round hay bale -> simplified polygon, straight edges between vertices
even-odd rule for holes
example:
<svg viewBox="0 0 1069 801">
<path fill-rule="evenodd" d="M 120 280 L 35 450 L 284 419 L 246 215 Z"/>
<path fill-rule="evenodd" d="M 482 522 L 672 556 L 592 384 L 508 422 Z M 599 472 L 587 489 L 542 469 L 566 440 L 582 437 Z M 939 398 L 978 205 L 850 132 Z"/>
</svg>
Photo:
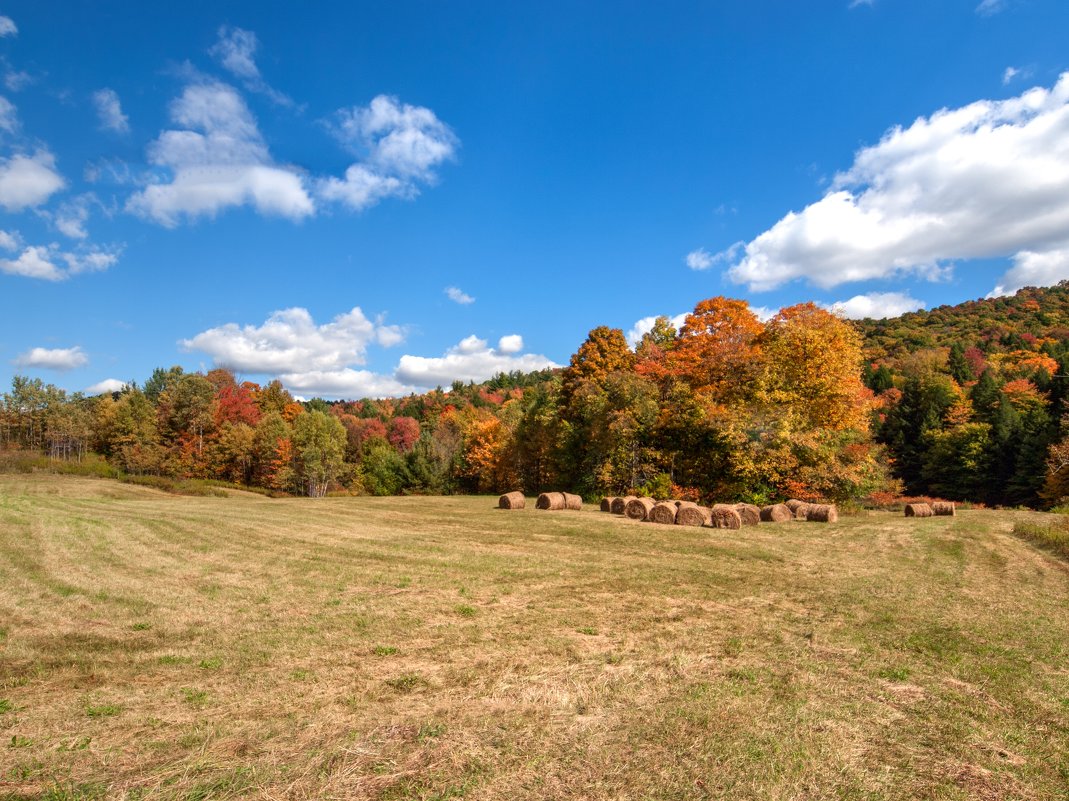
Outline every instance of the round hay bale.
<svg viewBox="0 0 1069 801">
<path fill-rule="evenodd" d="M 769 522 L 780 523 L 789 521 L 793 519 L 793 514 L 790 509 L 784 504 L 775 504 L 763 507 L 760 509 L 760 519 L 764 522 Z"/>
<path fill-rule="evenodd" d="M 636 496 L 615 497 L 612 501 L 610 513 L 623 515 L 625 512 L 626 504 L 632 500 L 634 500 Z"/>
<path fill-rule="evenodd" d="M 836 505 L 820 504 L 809 504 L 807 511 L 806 520 L 810 522 L 815 522 L 834 523 L 838 521 L 838 515 Z"/>
<path fill-rule="evenodd" d="M 611 512 L 611 505 L 614 498 L 606 497 L 601 500 L 600 505 L 600 512 Z"/>
<path fill-rule="evenodd" d="M 706 525 L 709 521 L 710 512 L 707 508 L 701 507 L 696 504 L 686 502 L 678 508 L 675 520 L 675 525 L 683 525 L 700 527 Z"/>
<path fill-rule="evenodd" d="M 525 508 L 526 499 L 522 492 L 518 491 L 514 491 L 500 496 L 499 501 L 499 508 L 504 509 L 516 510 Z"/>
<path fill-rule="evenodd" d="M 646 497 L 634 498 L 627 503 L 624 513 L 629 519 L 641 521 L 646 520 L 650 512 L 655 505 L 653 499 Z"/>
<path fill-rule="evenodd" d="M 758 525 L 760 522 L 760 508 L 751 504 L 740 503 L 733 506 L 739 514 L 743 524 L 747 526 Z"/>
<path fill-rule="evenodd" d="M 543 493 L 538 496 L 536 503 L 536 508 L 540 510 L 562 510 L 566 508 L 564 494 L 556 492 Z"/>
<path fill-rule="evenodd" d="M 797 499 L 789 499 L 784 503 L 790 510 L 793 517 L 796 513 L 796 509 L 806 503 L 802 501 Z"/>
<path fill-rule="evenodd" d="M 905 517 L 929 517 L 933 516 L 933 508 L 926 503 L 913 503 L 909 504 L 906 504 L 904 513 Z"/>
<path fill-rule="evenodd" d="M 581 496 L 567 493 L 563 493 L 565 504 L 564 509 L 571 510 L 579 511 L 582 507 L 582 500 Z"/>
<path fill-rule="evenodd" d="M 742 520 L 740 514 L 733 506 L 724 504 L 715 504 L 710 511 L 709 525 L 715 528 L 738 530 L 742 527 Z"/>
<path fill-rule="evenodd" d="M 932 511 L 934 516 L 956 516 L 956 508 L 954 502 L 935 502 L 931 504 Z"/>
<path fill-rule="evenodd" d="M 661 524 L 675 525 L 678 507 L 674 503 L 668 502 L 661 502 L 655 504 L 648 514 L 648 521 Z"/>
</svg>

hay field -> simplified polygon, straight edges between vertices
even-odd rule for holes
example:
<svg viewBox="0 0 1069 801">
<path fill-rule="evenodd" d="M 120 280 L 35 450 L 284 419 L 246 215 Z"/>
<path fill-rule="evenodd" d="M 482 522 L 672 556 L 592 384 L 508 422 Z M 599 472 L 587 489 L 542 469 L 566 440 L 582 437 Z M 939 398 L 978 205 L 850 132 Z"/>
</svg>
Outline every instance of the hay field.
<svg viewBox="0 0 1069 801">
<path fill-rule="evenodd" d="M 1013 519 L 1037 514 L 966 511 L 953 518 L 909 519 L 875 513 L 830 524 L 788 523 L 733 531 L 656 526 L 596 512 L 497 511 L 494 498 L 271 499 L 237 493 L 227 498 L 185 498 L 101 480 L 46 476 L 0 476 L 0 799 L 410 799 L 1069 799 L 1069 568 L 1009 534 Z"/>
</svg>

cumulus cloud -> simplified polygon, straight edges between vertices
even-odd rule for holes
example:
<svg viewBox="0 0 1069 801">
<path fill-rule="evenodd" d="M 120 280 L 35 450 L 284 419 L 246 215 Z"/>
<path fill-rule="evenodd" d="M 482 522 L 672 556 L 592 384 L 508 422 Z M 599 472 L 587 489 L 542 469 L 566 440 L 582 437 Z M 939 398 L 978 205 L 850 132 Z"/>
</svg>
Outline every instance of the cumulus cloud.
<svg viewBox="0 0 1069 801">
<path fill-rule="evenodd" d="M 90 204 L 96 200 L 95 196 L 91 193 L 86 193 L 60 205 L 54 214 L 49 214 L 57 230 L 68 238 L 83 240 L 88 237 L 87 225 L 90 215 Z"/>
<path fill-rule="evenodd" d="M 324 371 L 314 370 L 297 373 L 281 374 L 277 377 L 288 389 L 305 397 L 321 396 L 319 397 L 354 399 L 369 397 L 375 398 L 404 396 L 416 392 L 419 388 L 403 384 L 394 377 L 365 370 L 345 369 Z"/>
<path fill-rule="evenodd" d="M 365 364 L 367 347 L 373 343 L 389 347 L 403 341 L 404 331 L 400 326 L 387 325 L 380 319 L 373 321 L 366 317 L 359 307 L 335 317 L 329 324 L 317 325 L 306 308 L 295 307 L 274 312 L 262 326 L 227 324 L 205 331 L 179 343 L 184 349 L 200 351 L 210 355 L 217 365 L 248 373 L 297 375 L 315 371 L 338 371 L 355 364 Z"/>
<path fill-rule="evenodd" d="M 881 319 L 900 316 L 905 313 L 925 308 L 925 303 L 901 292 L 871 292 L 866 294 L 857 295 L 847 300 L 833 303 L 828 307 L 832 312 L 849 319 Z"/>
<path fill-rule="evenodd" d="M 322 198 L 343 203 L 358 211 L 391 196 L 410 198 L 419 194 L 420 184 L 433 185 L 437 180 L 436 167 L 454 158 L 459 141 L 450 128 L 429 109 L 400 102 L 397 98 L 379 95 L 367 107 L 356 107 L 339 112 L 336 134 L 343 143 L 365 156 L 347 169 L 344 179 L 330 177 L 320 182 L 319 191 Z"/>
<path fill-rule="evenodd" d="M 1026 286 L 1049 286 L 1069 278 L 1069 243 L 1062 247 L 1046 250 L 1042 252 L 1024 251 L 1017 253 L 1013 260 L 1013 267 L 1002 276 L 999 283 L 987 297 L 995 297 L 1012 294 Z"/>
<path fill-rule="evenodd" d="M 12 19 L 6 16 L 0 16 L 0 38 L 13 36 L 17 35 L 18 30 L 16 25 Z"/>
<path fill-rule="evenodd" d="M 24 71 L 9 70 L 4 75 L 3 81 L 6 88 L 10 91 L 15 92 L 19 92 L 36 81 L 35 77 L 29 73 Z"/>
<path fill-rule="evenodd" d="M 1007 5 L 1006 0 L 982 0 L 975 8 L 976 13 L 982 16 L 992 16 L 1004 10 Z"/>
<path fill-rule="evenodd" d="M 768 290 L 799 278 L 827 288 L 850 282 L 914 274 L 933 280 L 944 278 L 957 260 L 1055 253 L 1069 246 L 1069 73 L 1064 73 L 1052 89 L 1035 88 L 1004 101 L 980 101 L 961 108 L 941 110 L 904 128 L 892 128 L 877 145 L 861 149 L 849 170 L 837 176 L 827 195 L 800 212 L 792 212 L 746 245 L 742 259 L 728 270 L 729 278 L 756 291 Z"/>
<path fill-rule="evenodd" d="M 472 335 L 447 350 L 443 356 L 432 358 L 409 355 L 402 356 L 395 372 L 395 378 L 402 383 L 425 388 L 448 385 L 457 380 L 465 382 L 486 380 L 499 373 L 519 370 L 525 372 L 560 367 L 543 355 L 527 354 L 520 355 L 515 352 L 504 352 L 500 349 L 491 348 L 485 340 Z"/>
<path fill-rule="evenodd" d="M 45 246 L 29 246 L 23 249 L 20 255 L 14 259 L 0 258 L 0 272 L 13 275 L 55 282 L 61 281 L 77 274 L 104 270 L 116 263 L 121 254 L 121 247 L 84 246 L 72 251 L 63 251 L 55 243 Z M 7 241 L 0 241 L 6 249 L 11 250 Z"/>
<path fill-rule="evenodd" d="M 47 369 L 65 371 L 85 366 L 90 361 L 79 345 L 71 348 L 63 348 L 49 349 L 38 347 L 33 348 L 21 354 L 13 361 L 17 367 Z"/>
<path fill-rule="evenodd" d="M 0 129 L 10 134 L 14 133 L 18 130 L 19 124 L 16 106 L 6 98 L 0 96 Z"/>
<path fill-rule="evenodd" d="M 702 248 L 692 251 L 685 256 L 685 263 L 691 269 L 697 271 L 707 270 L 718 264 L 731 262 L 736 258 L 744 243 L 739 242 L 720 252 L 713 254 Z"/>
<path fill-rule="evenodd" d="M 18 234 L 2 230 L 0 230 L 0 249 L 6 250 L 12 252 L 18 249 L 20 240 Z"/>
<path fill-rule="evenodd" d="M 109 130 L 124 134 L 129 131 L 128 117 L 122 111 L 120 99 L 115 91 L 109 88 L 105 88 L 93 93 L 92 99 L 98 118 L 100 127 L 105 130 Z"/>
<path fill-rule="evenodd" d="M 54 157 L 48 150 L 39 150 L 31 156 L 18 154 L 6 159 L 0 158 L 0 204 L 6 211 L 14 212 L 43 204 L 51 195 L 65 187 L 65 181 L 56 170 Z"/>
<path fill-rule="evenodd" d="M 292 99 L 271 87 L 265 82 L 255 61 L 255 53 L 259 46 L 259 42 L 254 32 L 223 25 L 218 31 L 218 40 L 208 52 L 219 62 L 221 66 L 243 82 L 246 88 L 257 93 L 263 94 L 279 105 L 293 106 Z"/>
<path fill-rule="evenodd" d="M 447 287 L 445 293 L 449 299 L 456 303 L 463 305 L 474 304 L 475 298 L 462 291 L 462 290 L 456 287 Z"/>
<path fill-rule="evenodd" d="M 522 336 L 517 334 L 503 336 L 499 339 L 498 346 L 498 352 L 506 354 L 513 354 L 521 352 L 524 347 L 524 342 Z"/>
<path fill-rule="evenodd" d="M 88 395 L 93 395 L 108 394 L 121 391 L 126 386 L 126 382 L 111 378 L 101 381 L 86 388 L 85 393 Z"/>
<path fill-rule="evenodd" d="M 629 344 L 633 348 L 639 343 L 644 335 L 652 331 L 658 315 L 653 315 L 639 319 L 625 335 Z M 678 331 L 682 326 L 688 313 L 684 312 L 669 318 L 671 325 Z"/>
<path fill-rule="evenodd" d="M 558 366 L 544 356 L 521 353 L 525 344 L 518 333 L 500 337 L 496 350 L 473 334 L 439 358 L 404 355 L 391 375 L 356 368 L 366 363 L 367 349 L 373 345 L 388 347 L 401 343 L 405 336 L 404 327 L 369 319 L 357 306 L 350 311 L 334 318 L 330 323 L 318 326 L 305 308 L 292 308 L 273 313 L 261 326 L 229 324 L 210 329 L 178 343 L 187 351 L 200 351 L 212 357 L 215 364 L 246 373 L 276 376 L 291 390 L 305 396 L 341 397 L 348 398 L 398 396 L 458 381 L 482 381 L 500 372 L 539 370 Z"/>
<path fill-rule="evenodd" d="M 274 164 L 253 116 L 237 91 L 222 83 L 209 82 L 189 85 L 171 105 L 170 116 L 177 129 L 164 131 L 148 148 L 149 161 L 168 172 L 169 178 L 148 186 L 127 200 L 128 210 L 172 228 L 183 217 L 213 216 L 230 207 L 250 205 L 262 214 L 298 220 L 314 213 L 315 208 L 299 173 Z"/>
</svg>

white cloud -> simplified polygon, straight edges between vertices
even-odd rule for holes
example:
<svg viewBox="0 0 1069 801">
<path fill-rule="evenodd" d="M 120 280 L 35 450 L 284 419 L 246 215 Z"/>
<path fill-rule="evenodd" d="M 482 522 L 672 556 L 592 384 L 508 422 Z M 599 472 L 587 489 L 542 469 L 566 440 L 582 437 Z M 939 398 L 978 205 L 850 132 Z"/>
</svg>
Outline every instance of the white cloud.
<svg viewBox="0 0 1069 801">
<path fill-rule="evenodd" d="M 36 347 L 20 355 L 13 361 L 17 367 L 47 369 L 65 371 L 85 366 L 89 361 L 88 357 L 78 345 L 72 348 L 49 349 Z"/>
<path fill-rule="evenodd" d="M 18 249 L 19 245 L 19 238 L 17 232 L 14 234 L 0 229 L 0 249 L 6 250 L 12 252 Z"/>
<path fill-rule="evenodd" d="M 128 384 L 120 380 L 109 378 L 101 381 L 91 386 L 86 388 L 85 393 L 90 396 L 94 395 L 107 394 L 120 391 Z"/>
<path fill-rule="evenodd" d="M 6 98 L 0 96 L 0 129 L 9 133 L 15 133 L 19 126 L 16 106 Z"/>
<path fill-rule="evenodd" d="M 705 248 L 700 248 L 687 254 L 684 261 L 691 270 L 704 271 L 718 264 L 731 262 L 736 258 L 744 243 L 737 242 L 725 250 L 714 254 L 709 253 Z"/>
<path fill-rule="evenodd" d="M 713 256 L 702 247 L 687 254 L 685 261 L 688 267 L 693 270 L 706 270 L 713 266 Z"/>
<path fill-rule="evenodd" d="M 833 303 L 828 306 L 829 310 L 847 319 L 881 319 L 900 316 L 905 313 L 925 308 L 925 303 L 901 292 L 872 292 L 855 296 L 847 300 Z"/>
<path fill-rule="evenodd" d="M 55 160 L 52 154 L 46 150 L 38 150 L 33 156 L 17 155 L 7 159 L 0 159 L 0 206 L 10 212 L 15 212 L 44 203 L 53 194 L 66 186 L 64 179 L 55 171 Z"/>
<path fill-rule="evenodd" d="M 182 95 L 171 104 L 170 117 L 180 129 L 163 131 L 149 147 L 150 162 L 171 172 L 170 180 L 150 185 L 132 196 L 127 203 L 128 210 L 172 227 L 183 217 L 213 216 L 230 207 L 250 205 L 262 214 L 298 220 L 314 213 L 315 208 L 299 174 L 274 163 L 252 115 L 244 101 L 232 87 L 219 83 L 198 83 L 186 87 Z"/>
<path fill-rule="evenodd" d="M 36 78 L 27 72 L 10 70 L 4 74 L 3 82 L 8 91 L 19 92 L 35 82 Z"/>
<path fill-rule="evenodd" d="M 1052 90 L 1037 88 L 1003 101 L 980 101 L 959 109 L 944 109 L 905 128 L 891 128 L 878 144 L 859 151 L 850 170 L 838 176 L 827 195 L 798 213 L 792 212 L 746 245 L 744 258 L 727 271 L 731 279 L 759 292 L 800 278 L 824 287 L 912 273 L 934 280 L 947 276 L 952 261 L 1058 251 L 1069 244 L 1069 73 L 1064 73 Z"/>
<path fill-rule="evenodd" d="M 105 130 L 109 130 L 124 134 L 129 131 L 128 117 L 122 112 L 120 100 L 116 92 L 108 87 L 93 93 L 92 98 L 98 116 L 100 127 Z"/>
<path fill-rule="evenodd" d="M 658 315 L 653 315 L 642 318 L 636 322 L 626 334 L 626 339 L 633 349 L 641 340 L 643 336 L 652 330 Z M 678 331 L 682 326 L 688 313 L 684 312 L 670 317 L 670 324 Z"/>
<path fill-rule="evenodd" d="M 13 36 L 17 35 L 18 30 L 16 25 L 12 19 L 6 16 L 0 16 L 0 38 L 5 37 Z"/>
<path fill-rule="evenodd" d="M 1041 252 L 1023 251 L 1014 255 L 1014 266 L 1001 278 L 999 283 L 987 297 L 996 297 L 1012 294 L 1026 286 L 1049 286 L 1069 278 L 1069 243 L 1066 246 Z"/>
<path fill-rule="evenodd" d="M 355 364 L 365 364 L 367 347 L 374 342 L 387 347 L 403 341 L 404 332 L 400 326 L 385 325 L 381 319 L 374 321 L 367 318 L 359 307 L 335 317 L 330 323 L 317 326 L 307 309 L 296 307 L 274 312 L 262 326 L 227 324 L 205 331 L 179 343 L 184 349 L 201 351 L 211 356 L 217 365 L 255 374 L 301 374 L 317 371 L 337 371 Z"/>
<path fill-rule="evenodd" d="M 414 393 L 418 388 L 406 385 L 389 376 L 363 370 L 345 368 L 340 370 L 322 371 L 315 370 L 289 374 L 280 374 L 279 379 L 288 389 L 305 397 L 319 397 L 354 399 L 365 398 L 398 397 Z"/>
<path fill-rule="evenodd" d="M 66 276 L 63 270 L 54 263 L 53 253 L 48 247 L 32 246 L 24 249 L 20 256 L 16 259 L 0 259 L 0 271 L 8 274 L 51 281 L 62 281 Z"/>
<path fill-rule="evenodd" d="M 102 248 L 95 246 L 82 247 L 74 251 L 61 251 L 55 243 L 47 246 L 29 246 L 24 249 L 17 259 L 0 259 L 0 272 L 48 281 L 58 282 L 80 273 L 105 270 L 116 263 L 121 253 L 121 247 Z M 5 247 L 12 243 L 3 241 Z"/>
<path fill-rule="evenodd" d="M 522 336 L 517 334 L 503 336 L 499 339 L 498 346 L 498 352 L 506 354 L 513 354 L 521 352 L 524 347 L 524 342 Z"/>
<path fill-rule="evenodd" d="M 447 287 L 445 293 L 453 302 L 463 305 L 474 304 L 475 298 L 462 291 L 462 290 L 456 287 Z"/>
<path fill-rule="evenodd" d="M 851 0 L 848 7 L 851 9 L 856 8 L 862 6 L 871 6 L 875 4 L 875 0 Z"/>
<path fill-rule="evenodd" d="M 274 102 L 283 106 L 294 106 L 292 99 L 269 86 L 263 79 L 255 60 L 255 52 L 260 44 L 254 32 L 223 25 L 218 31 L 218 40 L 208 52 L 227 70 L 242 80 L 247 89 L 266 95 Z"/>
<path fill-rule="evenodd" d="M 395 98 L 380 94 L 366 107 L 357 107 L 339 112 L 336 133 L 344 143 L 365 155 L 365 159 L 348 167 L 344 179 L 330 177 L 320 182 L 319 192 L 325 199 L 344 203 L 360 211 L 390 196 L 409 198 L 419 195 L 419 184 L 433 185 L 437 180 L 436 167 L 454 158 L 459 141 L 450 128 L 438 119 L 431 109 L 401 103 Z"/>
<path fill-rule="evenodd" d="M 89 205 L 97 198 L 91 193 L 86 193 L 60 205 L 54 215 L 50 215 L 55 226 L 62 234 L 70 238 L 83 240 L 88 237 L 87 225 L 90 215 Z"/>
<path fill-rule="evenodd" d="M 761 306 L 751 306 L 750 309 L 753 314 L 757 317 L 760 322 L 766 323 L 774 317 L 780 310 L 769 307 Z"/>
<path fill-rule="evenodd" d="M 447 351 L 442 357 L 432 358 L 409 355 L 402 356 L 395 372 L 395 378 L 403 383 L 426 388 L 449 385 L 454 381 L 484 381 L 501 372 L 521 371 L 528 372 L 560 366 L 541 355 L 508 353 L 489 347 L 486 341 L 472 334 Z"/>
<path fill-rule="evenodd" d="M 1020 74 L 1020 69 L 1010 66 L 1005 69 L 1002 79 L 1003 85 L 1007 85 L 1016 77 Z"/>
<path fill-rule="evenodd" d="M 1006 0 L 982 0 L 975 8 L 976 13 L 982 16 L 992 16 L 1006 9 Z"/>
</svg>

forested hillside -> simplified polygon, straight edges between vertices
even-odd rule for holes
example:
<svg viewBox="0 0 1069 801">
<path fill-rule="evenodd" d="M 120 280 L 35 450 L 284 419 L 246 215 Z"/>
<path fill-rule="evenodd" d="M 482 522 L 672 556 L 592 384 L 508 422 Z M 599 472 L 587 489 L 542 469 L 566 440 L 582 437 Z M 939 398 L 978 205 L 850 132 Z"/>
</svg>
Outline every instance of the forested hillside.
<svg viewBox="0 0 1069 801">
<path fill-rule="evenodd" d="M 743 301 L 715 297 L 699 303 L 678 332 L 664 318 L 632 349 L 619 329 L 595 327 L 562 371 L 497 376 L 493 380 L 398 399 L 297 402 L 277 381 L 262 387 L 217 369 L 204 375 L 160 368 L 144 384 L 91 399 L 19 376 L 0 407 L 0 445 L 9 450 L 42 451 L 58 462 L 102 459 L 127 474 L 224 480 L 283 493 L 321 495 L 331 490 L 378 494 L 573 490 L 588 497 L 634 490 L 657 496 L 766 502 L 791 497 L 846 501 L 926 495 L 994 504 L 1051 505 L 1069 493 L 1060 465 L 1069 461 L 1063 428 L 1069 370 L 1069 284 L 876 321 L 847 322 L 810 303 L 787 308 L 763 324 Z"/>
</svg>

